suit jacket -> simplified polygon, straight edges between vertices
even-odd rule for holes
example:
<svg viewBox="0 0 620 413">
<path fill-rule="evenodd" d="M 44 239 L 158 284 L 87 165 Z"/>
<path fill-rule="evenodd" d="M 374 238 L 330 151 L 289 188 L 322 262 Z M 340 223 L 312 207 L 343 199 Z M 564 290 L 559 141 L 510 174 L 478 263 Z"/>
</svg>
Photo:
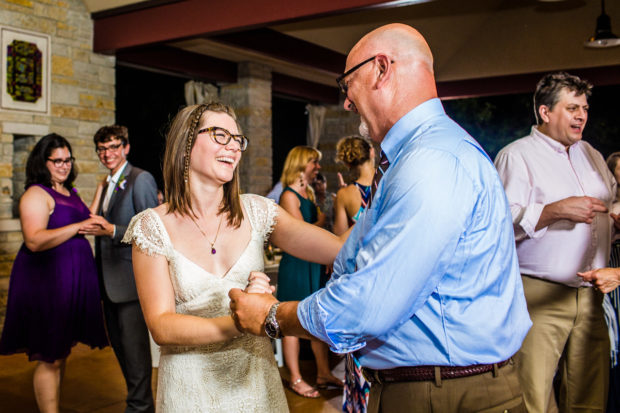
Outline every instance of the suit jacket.
<svg viewBox="0 0 620 413">
<path fill-rule="evenodd" d="M 103 294 L 114 303 L 122 303 L 138 300 L 133 270 L 131 245 L 120 243 L 133 216 L 145 209 L 158 206 L 156 182 L 150 173 L 128 163 L 118 181 L 110 199 L 107 211 L 102 213 L 103 195 L 98 208 L 98 214 L 102 215 L 106 220 L 116 226 L 115 237 L 99 236 L 95 238 L 96 261 Z"/>
</svg>

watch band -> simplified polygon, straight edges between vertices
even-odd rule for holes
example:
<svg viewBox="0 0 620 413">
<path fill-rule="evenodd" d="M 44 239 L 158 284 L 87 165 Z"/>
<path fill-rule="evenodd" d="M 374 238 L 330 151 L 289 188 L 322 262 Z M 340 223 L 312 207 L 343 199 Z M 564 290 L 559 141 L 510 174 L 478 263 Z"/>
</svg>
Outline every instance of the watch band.
<svg viewBox="0 0 620 413">
<path fill-rule="evenodd" d="M 276 315 L 277 309 L 281 302 L 275 302 L 271 307 L 266 318 L 265 323 L 265 331 L 268 337 L 275 339 L 278 339 L 282 337 L 282 335 L 279 324 L 277 320 Z"/>
</svg>

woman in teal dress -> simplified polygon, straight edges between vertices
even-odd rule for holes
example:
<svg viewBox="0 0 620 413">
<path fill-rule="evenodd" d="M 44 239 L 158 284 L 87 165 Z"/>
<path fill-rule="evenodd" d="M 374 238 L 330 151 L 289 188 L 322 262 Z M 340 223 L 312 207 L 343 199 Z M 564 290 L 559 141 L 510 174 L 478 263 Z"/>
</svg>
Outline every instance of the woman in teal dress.
<svg viewBox="0 0 620 413">
<path fill-rule="evenodd" d="M 305 146 L 297 146 L 290 151 L 286 158 L 281 180 L 285 188 L 280 198 L 280 206 L 295 217 L 322 227 L 325 221 L 324 214 L 319 214 L 314 201 L 314 194 L 310 184 L 319 172 L 321 154 L 318 150 Z M 280 301 L 299 301 L 323 287 L 321 265 L 301 260 L 284 253 L 279 267 L 277 296 Z M 318 391 L 303 380 L 299 368 L 299 339 L 295 337 L 284 337 L 282 341 L 285 362 L 290 372 L 290 389 L 302 397 L 313 398 L 319 397 Z M 317 364 L 317 374 L 316 387 L 323 388 L 330 386 L 342 387 L 342 381 L 333 376 L 329 367 L 327 345 L 317 340 L 311 340 L 311 345 Z"/>
</svg>

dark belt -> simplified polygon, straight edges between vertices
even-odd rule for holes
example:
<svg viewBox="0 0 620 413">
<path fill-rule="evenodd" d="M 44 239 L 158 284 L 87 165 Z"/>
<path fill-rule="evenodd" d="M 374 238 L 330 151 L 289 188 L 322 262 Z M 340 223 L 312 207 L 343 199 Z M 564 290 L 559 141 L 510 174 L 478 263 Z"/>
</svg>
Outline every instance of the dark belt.
<svg viewBox="0 0 620 413">
<path fill-rule="evenodd" d="M 477 375 L 492 371 L 495 368 L 500 368 L 511 362 L 511 358 L 507 360 L 493 364 L 485 364 L 465 366 L 427 366 L 399 367 L 390 369 L 378 370 L 362 367 L 363 376 L 371 383 L 387 383 L 416 381 L 431 381 L 436 380 L 436 371 L 438 370 L 441 379 L 453 379 Z"/>
</svg>

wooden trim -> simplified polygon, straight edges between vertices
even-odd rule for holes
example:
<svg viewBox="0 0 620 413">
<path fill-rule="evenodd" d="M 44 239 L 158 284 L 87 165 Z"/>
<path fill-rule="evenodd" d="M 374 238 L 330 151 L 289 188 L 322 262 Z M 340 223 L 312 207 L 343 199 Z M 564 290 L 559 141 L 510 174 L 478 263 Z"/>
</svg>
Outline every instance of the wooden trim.
<svg viewBox="0 0 620 413">
<path fill-rule="evenodd" d="M 498 95 L 502 95 L 522 93 L 533 93 L 537 83 L 545 74 L 550 73 L 555 71 L 545 71 L 532 73 L 463 80 L 456 81 L 438 82 L 437 86 L 439 97 L 443 99 L 456 99 Z M 564 70 L 569 73 L 576 75 L 591 82 L 596 86 L 620 84 L 620 65 Z"/>
<path fill-rule="evenodd" d="M 337 87 L 331 87 L 303 80 L 277 73 L 272 73 L 272 93 L 300 98 L 309 102 L 315 102 L 327 104 L 338 104 L 340 96 Z"/>
<path fill-rule="evenodd" d="M 138 49 L 118 51 L 116 58 L 118 64 L 126 64 L 134 67 L 151 68 L 164 72 L 177 73 L 185 77 L 208 81 L 230 82 L 232 83 L 237 82 L 237 64 L 232 62 L 207 56 L 201 54 L 188 52 L 180 49 L 166 46 L 160 46 L 158 47 L 147 47 Z"/>
<path fill-rule="evenodd" d="M 94 44 L 93 48 L 96 53 L 109 53 L 126 48 L 200 36 L 228 33 L 298 20 L 334 15 L 384 5 L 389 6 L 390 1 L 382 0 L 264 0 L 256 4 L 249 3 L 245 0 L 210 1 L 200 0 L 186 0 L 159 5 L 116 15 L 97 18 L 94 22 Z"/>
<path fill-rule="evenodd" d="M 221 43 L 254 51 L 265 55 L 292 63 L 311 67 L 333 73 L 341 73 L 344 69 L 346 61 L 346 55 L 334 51 L 312 43 L 289 36 L 268 28 L 262 28 L 241 32 L 221 35 L 210 37 L 209 40 L 217 41 Z"/>
<path fill-rule="evenodd" d="M 91 18 L 94 20 L 103 19 L 101 18 L 111 17 L 123 14 L 130 12 L 137 11 L 149 8 L 156 7 L 166 4 L 179 2 L 184 0 L 149 0 L 147 1 L 142 1 L 138 3 L 131 4 L 114 8 L 91 13 Z"/>
</svg>

